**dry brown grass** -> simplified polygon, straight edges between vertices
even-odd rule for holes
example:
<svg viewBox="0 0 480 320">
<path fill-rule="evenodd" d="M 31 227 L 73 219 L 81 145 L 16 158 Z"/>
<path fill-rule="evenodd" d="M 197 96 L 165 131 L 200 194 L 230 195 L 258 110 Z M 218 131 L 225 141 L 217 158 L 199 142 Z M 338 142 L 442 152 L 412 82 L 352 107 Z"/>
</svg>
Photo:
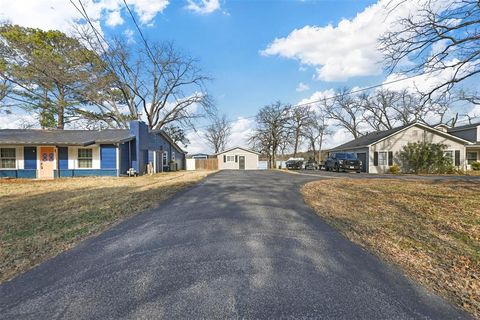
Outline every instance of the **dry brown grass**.
<svg viewBox="0 0 480 320">
<path fill-rule="evenodd" d="M 212 172 L 202 171 L 200 172 L 182 172 L 168 173 L 132 178 L 109 178 L 105 177 L 69 178 L 48 181 L 24 180 L 0 180 L 0 283 L 69 248 L 89 236 L 100 232 L 124 218 L 149 208 L 156 207 L 162 201 L 168 198 L 181 189 L 198 181 Z"/>
<path fill-rule="evenodd" d="M 428 181 L 366 180 L 340 179 L 342 180 L 312 182 L 303 187 L 302 191 L 308 203 L 323 217 L 350 239 L 368 248 L 380 256 L 402 268 L 409 276 L 472 313 L 475 317 L 480 317 L 480 184 L 464 182 L 433 183 Z"/>
</svg>

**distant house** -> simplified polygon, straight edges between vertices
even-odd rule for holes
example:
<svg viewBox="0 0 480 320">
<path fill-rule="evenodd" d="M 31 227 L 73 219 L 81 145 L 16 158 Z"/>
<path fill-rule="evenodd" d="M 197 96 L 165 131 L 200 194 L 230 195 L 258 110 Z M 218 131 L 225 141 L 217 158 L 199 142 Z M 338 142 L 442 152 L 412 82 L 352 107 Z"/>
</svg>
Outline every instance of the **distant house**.
<svg viewBox="0 0 480 320">
<path fill-rule="evenodd" d="M 138 174 L 144 174 L 147 170 L 148 163 L 152 163 L 154 172 L 160 172 L 172 169 L 185 169 L 185 153 L 179 146 L 174 143 L 166 133 L 160 130 L 155 131 L 149 130 L 147 125 L 140 121 L 130 121 L 130 129 L 111 129 L 98 131 L 90 130 L 47 130 L 25 129 L 6 129 L 0 130 L 0 177 L 23 178 L 42 178 L 92 176 L 118 176 L 124 174 L 132 167 Z"/>
<path fill-rule="evenodd" d="M 221 170 L 255 170 L 259 169 L 259 153 L 255 151 L 244 148 L 239 147 L 235 147 L 215 154 L 218 160 L 218 169 Z"/>
<path fill-rule="evenodd" d="M 375 173 L 384 173 L 388 171 L 390 166 L 398 162 L 397 155 L 407 143 L 419 142 L 440 143 L 447 146 L 445 154 L 450 157 L 454 166 L 463 169 L 470 169 L 470 163 L 479 160 L 480 144 L 480 124 L 466 126 L 453 128 L 443 125 L 433 127 L 419 123 L 414 123 L 388 130 L 370 133 L 331 149 L 330 152 L 350 152 L 355 153 L 362 162 L 364 172 Z"/>
<path fill-rule="evenodd" d="M 196 153 L 198 154 L 194 154 L 190 156 L 190 158 L 194 159 L 205 160 L 203 159 L 208 159 L 210 155 L 202 153 Z"/>
</svg>

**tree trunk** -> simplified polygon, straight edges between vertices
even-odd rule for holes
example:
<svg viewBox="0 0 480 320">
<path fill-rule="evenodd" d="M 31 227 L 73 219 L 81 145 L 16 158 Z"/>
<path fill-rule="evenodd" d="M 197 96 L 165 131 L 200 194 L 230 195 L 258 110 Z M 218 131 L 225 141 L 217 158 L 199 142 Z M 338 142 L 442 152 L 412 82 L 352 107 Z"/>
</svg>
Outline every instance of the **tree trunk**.
<svg viewBox="0 0 480 320">
<path fill-rule="evenodd" d="M 66 102 L 65 104 L 65 97 L 64 88 L 60 87 L 59 90 L 59 96 L 57 110 L 57 129 L 62 130 L 64 130 L 65 121 L 64 117 L 65 109 Z"/>
</svg>

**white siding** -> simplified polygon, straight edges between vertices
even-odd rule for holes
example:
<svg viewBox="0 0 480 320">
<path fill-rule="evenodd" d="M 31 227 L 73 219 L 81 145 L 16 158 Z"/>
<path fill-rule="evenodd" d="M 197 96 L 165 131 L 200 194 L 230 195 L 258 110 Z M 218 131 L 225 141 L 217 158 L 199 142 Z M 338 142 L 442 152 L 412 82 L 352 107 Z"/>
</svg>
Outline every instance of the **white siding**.
<svg viewBox="0 0 480 320">
<path fill-rule="evenodd" d="M 98 146 L 89 146 L 87 147 L 68 147 L 68 169 L 72 170 L 73 169 L 87 169 L 85 168 L 78 168 L 78 160 L 77 162 L 78 154 L 78 149 L 82 148 L 85 149 L 92 149 L 92 168 L 87 168 L 90 169 L 100 169 L 101 167 L 100 154 L 100 147 Z"/>
<path fill-rule="evenodd" d="M 443 144 L 447 146 L 446 150 L 452 150 L 450 151 L 460 150 L 460 165 L 461 169 L 465 169 L 466 157 L 464 144 L 432 130 L 428 130 L 420 126 L 413 126 L 396 134 L 395 134 L 387 139 L 372 145 L 370 148 L 369 163 L 369 173 L 385 173 L 389 171 L 388 161 L 386 166 L 374 166 L 374 152 L 388 151 L 393 152 L 394 158 L 394 163 L 398 163 L 395 160 L 399 153 L 403 148 L 403 147 L 409 143 L 419 142 L 438 143 Z"/>
<path fill-rule="evenodd" d="M 19 146 L 5 145 L 4 146 L 0 145 L 0 148 L 15 148 L 15 155 L 16 159 L 15 164 L 15 169 L 1 169 L 0 167 L 0 170 L 15 170 L 24 169 L 24 150 L 23 146 Z"/>
<path fill-rule="evenodd" d="M 224 156 L 245 156 L 245 170 L 258 170 L 258 154 L 251 152 L 238 148 L 225 152 L 217 155 L 218 163 L 218 168 L 221 170 L 239 170 L 239 162 L 232 161 L 228 162 L 224 162 Z"/>
<path fill-rule="evenodd" d="M 195 159 L 186 159 L 186 170 L 188 171 L 192 171 L 196 169 Z"/>
</svg>

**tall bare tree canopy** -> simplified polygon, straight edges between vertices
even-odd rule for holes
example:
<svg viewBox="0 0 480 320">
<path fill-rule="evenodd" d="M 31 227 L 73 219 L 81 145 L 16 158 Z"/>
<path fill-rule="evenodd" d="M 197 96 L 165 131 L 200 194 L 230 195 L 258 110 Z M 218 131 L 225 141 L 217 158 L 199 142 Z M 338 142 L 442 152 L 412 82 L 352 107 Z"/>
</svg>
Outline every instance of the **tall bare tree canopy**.
<svg viewBox="0 0 480 320">
<path fill-rule="evenodd" d="M 197 60 L 180 52 L 172 43 L 165 42 L 161 43 L 144 41 L 133 43 L 127 43 L 119 38 L 108 41 L 108 46 L 103 43 L 108 40 L 103 38 L 92 22 L 89 28 L 77 28 L 78 36 L 94 50 L 103 52 L 103 56 L 109 73 L 115 76 L 115 88 L 132 117 L 139 117 L 142 113 L 147 120 L 149 127 L 153 129 L 160 129 L 167 125 L 192 126 L 193 120 L 212 112 L 213 104 L 206 90 L 206 82 L 210 80 L 202 71 Z M 111 103 L 104 111 L 111 111 Z M 83 12 L 85 19 L 89 20 L 87 15 Z"/>
<path fill-rule="evenodd" d="M 325 98 L 320 103 L 320 107 L 326 118 L 334 121 L 339 126 L 347 130 L 355 139 L 362 135 L 362 125 L 365 121 L 363 117 L 364 111 L 361 101 L 356 96 L 348 95 L 348 89 L 343 89 L 337 93 L 333 99 Z"/>
<path fill-rule="evenodd" d="M 320 161 L 320 152 L 323 146 L 324 137 L 330 133 L 328 130 L 328 125 L 324 114 L 320 113 L 313 113 L 310 120 L 303 131 L 303 135 L 308 142 L 310 148 L 313 153 L 313 157 L 315 161 Z"/>
<path fill-rule="evenodd" d="M 214 153 L 217 153 L 225 150 L 229 137 L 231 133 L 231 123 L 227 119 L 225 114 L 220 116 L 217 114 L 212 114 L 210 118 L 212 122 L 206 129 L 205 138 L 210 147 L 213 149 Z"/>
<path fill-rule="evenodd" d="M 256 120 L 256 124 L 257 126 L 253 134 L 250 138 L 250 141 L 254 148 L 267 155 L 268 159 L 269 159 L 271 168 L 276 168 L 276 158 L 281 144 L 288 136 L 291 129 L 289 125 L 291 120 L 290 110 L 292 106 L 288 105 L 284 105 L 280 102 L 275 103 L 264 107 L 257 113 Z"/>
<path fill-rule="evenodd" d="M 300 106 L 291 108 L 290 123 L 290 129 L 293 140 L 292 144 L 293 148 L 293 156 L 296 157 L 299 148 L 303 138 L 304 138 L 304 134 L 306 127 L 314 121 L 313 117 L 314 114 L 309 105 L 304 105 Z"/>
<path fill-rule="evenodd" d="M 401 18 L 396 22 L 395 27 L 380 38 L 380 48 L 384 54 L 387 67 L 391 71 L 399 71 L 413 74 L 417 74 L 425 72 L 448 71 L 449 76 L 424 93 L 424 100 L 429 100 L 436 95 L 445 94 L 476 75 L 480 72 L 480 38 L 479 34 L 480 24 L 480 6 L 478 0 L 453 0 L 449 1 L 433 0 L 420 0 L 421 9 L 411 16 Z M 477 95 L 474 91 L 472 101 L 477 102 Z M 392 13 L 394 10 L 394 2 L 391 1 Z"/>
</svg>

